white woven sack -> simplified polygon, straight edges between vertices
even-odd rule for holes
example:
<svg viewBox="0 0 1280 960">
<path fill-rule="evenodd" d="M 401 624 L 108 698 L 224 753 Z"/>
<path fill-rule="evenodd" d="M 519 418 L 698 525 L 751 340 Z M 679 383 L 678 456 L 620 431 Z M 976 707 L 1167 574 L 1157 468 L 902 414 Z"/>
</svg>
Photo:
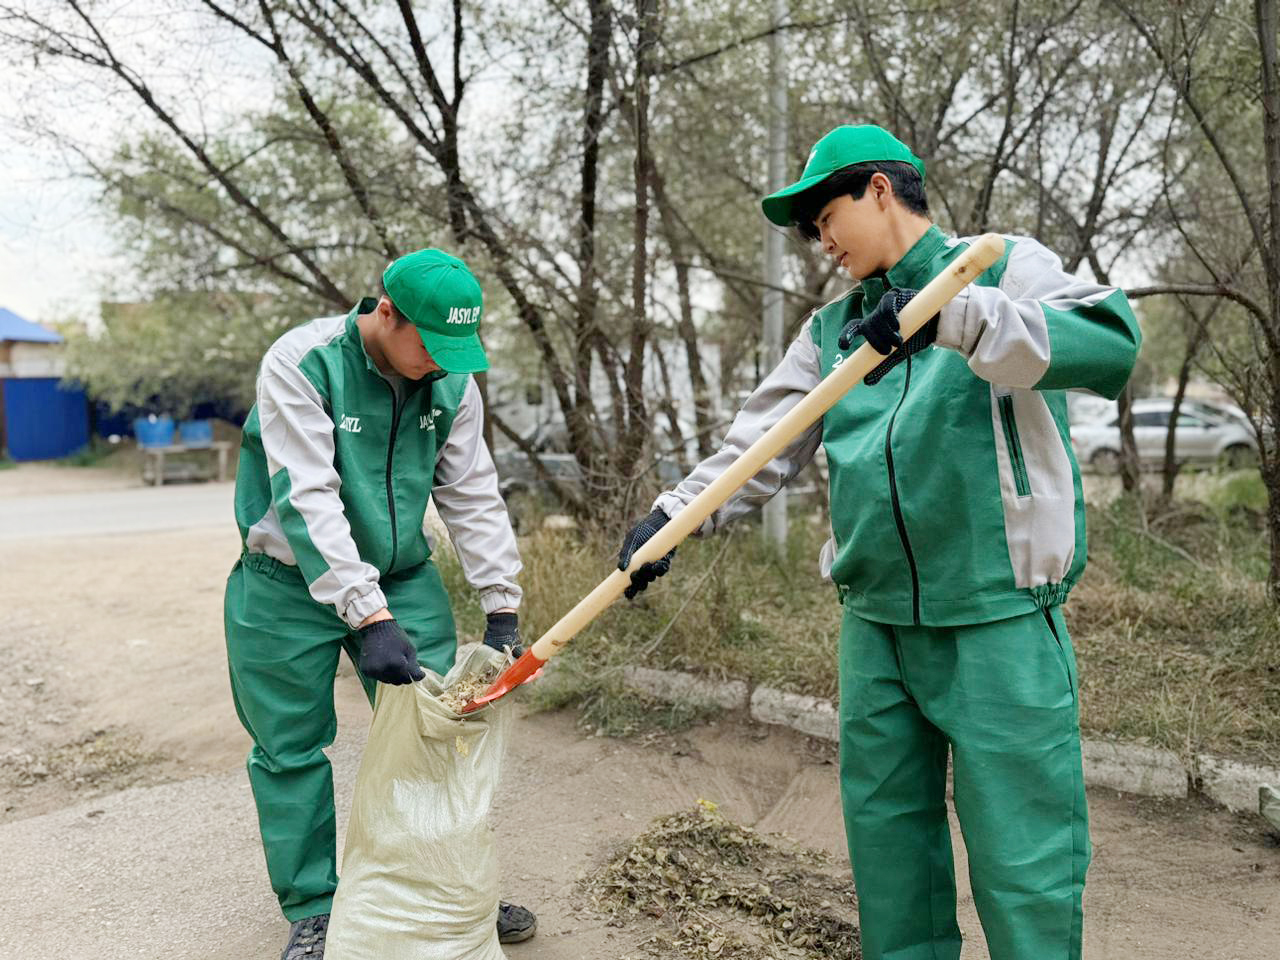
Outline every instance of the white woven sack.
<svg viewBox="0 0 1280 960">
<path fill-rule="evenodd" d="M 436 697 L 458 677 L 504 661 L 502 655 L 481 644 L 459 652 L 458 662 L 445 678 L 428 670 L 425 680 L 402 686 L 379 685 L 368 743 L 358 772 L 338 889 L 334 900 L 326 946 L 326 960 L 503 960 L 496 931 L 499 885 L 495 846 L 488 819 L 511 722 L 512 703 L 507 697 L 463 719 L 441 704 Z"/>
</svg>

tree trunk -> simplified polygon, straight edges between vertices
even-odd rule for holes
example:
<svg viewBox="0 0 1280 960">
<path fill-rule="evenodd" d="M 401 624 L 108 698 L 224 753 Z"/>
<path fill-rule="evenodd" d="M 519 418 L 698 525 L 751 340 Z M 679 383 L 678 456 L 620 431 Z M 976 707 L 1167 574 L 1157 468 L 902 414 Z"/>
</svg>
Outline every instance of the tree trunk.
<svg viewBox="0 0 1280 960">
<path fill-rule="evenodd" d="M 1120 474 L 1123 490 L 1128 493 L 1140 493 L 1140 466 L 1133 431 L 1132 406 L 1132 386 L 1127 384 L 1118 398 L 1118 405 L 1121 449 L 1120 454 Z"/>
<path fill-rule="evenodd" d="M 650 78 L 652 71 L 651 56 L 656 43 L 657 0 L 636 0 L 637 34 L 634 110 L 635 151 L 634 168 L 634 212 L 632 292 L 633 310 L 632 328 L 624 375 L 627 410 L 626 434 L 620 438 L 620 469 L 625 476 L 632 473 L 652 430 L 643 389 L 643 369 L 650 323 L 646 306 L 648 270 L 647 250 L 649 215 L 648 173 L 650 168 L 648 119 Z"/>
<path fill-rule="evenodd" d="M 1181 464 L 1176 455 L 1176 431 L 1181 407 L 1190 373 L 1191 352 L 1185 357 L 1179 372 L 1178 381 L 1173 399 L 1166 431 L 1162 466 L 1161 501 L 1168 502 L 1172 500 L 1177 475 L 1180 471 Z"/>
<path fill-rule="evenodd" d="M 1133 398 L 1131 382 L 1127 382 L 1118 399 L 1118 418 L 1120 434 L 1120 448 L 1119 469 L 1123 490 L 1128 493 L 1140 493 L 1140 464 L 1133 431 L 1132 402 Z M 1109 273 L 1103 267 L 1098 257 L 1096 249 L 1090 248 L 1088 259 L 1098 282 L 1110 286 Z"/>
<path fill-rule="evenodd" d="M 1176 478 L 1181 466 L 1176 457 L 1176 433 L 1177 423 L 1193 363 L 1205 338 L 1209 321 L 1217 309 L 1210 308 L 1209 315 L 1202 320 L 1194 312 L 1190 306 L 1183 305 L 1194 320 L 1195 326 L 1188 336 L 1186 351 L 1178 373 L 1178 379 L 1165 440 L 1165 447 L 1162 468 L 1162 482 L 1161 499 L 1167 502 L 1172 500 Z"/>
<path fill-rule="evenodd" d="M 612 22 L 608 0 L 590 0 L 590 30 L 587 49 L 587 71 L 582 136 L 577 256 L 579 277 L 574 334 L 574 400 L 586 410 L 594 410 L 591 382 L 597 329 L 598 294 L 595 257 L 596 211 L 600 146 L 599 140 L 603 125 L 603 90 L 608 69 Z M 601 474 L 595 439 L 587 435 L 589 427 L 586 416 L 567 418 L 572 445 L 584 470 L 589 491 L 595 487 Z M 617 424 L 619 413 L 615 408 L 614 415 Z"/>
<path fill-rule="evenodd" d="M 697 331 L 693 321 L 689 276 L 689 265 L 665 188 L 665 181 L 655 166 L 651 168 L 651 182 L 663 232 L 675 267 L 680 311 L 677 330 L 684 344 L 690 382 L 693 392 L 694 412 L 699 455 L 705 458 L 715 451 L 712 442 L 711 403 L 701 363 Z"/>
<path fill-rule="evenodd" d="M 1270 540 L 1270 562 L 1268 580 L 1268 593 L 1274 605 L 1280 606 L 1280 458 L 1273 450 L 1263 461 L 1261 469 L 1268 496 L 1267 517 Z M 1271 424 L 1275 425 L 1280 424 L 1280 390 L 1276 389 L 1273 381 L 1272 394 Z"/>
<path fill-rule="evenodd" d="M 1280 430 L 1280 77 L 1278 73 L 1277 32 L 1280 28 L 1277 0 L 1255 0 L 1256 29 L 1261 54 L 1260 73 L 1262 95 L 1264 152 L 1266 161 L 1269 221 L 1265 244 L 1261 252 L 1268 280 L 1269 329 L 1265 338 L 1271 352 L 1268 367 L 1269 374 L 1270 426 Z M 1270 456 L 1262 471 L 1268 494 L 1268 523 L 1270 538 L 1270 564 L 1267 589 L 1274 604 L 1280 605 L 1280 457 Z"/>
</svg>

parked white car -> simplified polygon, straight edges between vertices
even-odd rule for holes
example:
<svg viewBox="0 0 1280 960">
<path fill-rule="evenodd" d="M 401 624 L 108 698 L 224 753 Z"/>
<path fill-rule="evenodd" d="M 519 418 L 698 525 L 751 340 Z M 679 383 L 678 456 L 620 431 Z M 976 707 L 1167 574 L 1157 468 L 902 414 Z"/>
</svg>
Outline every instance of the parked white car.
<svg viewBox="0 0 1280 960">
<path fill-rule="evenodd" d="M 1183 401 L 1175 431 L 1175 456 L 1180 462 L 1221 463 L 1233 469 L 1257 465 L 1258 445 L 1253 429 L 1246 419 L 1228 410 L 1190 399 Z M 1118 467 L 1120 452 L 1120 433 L 1117 413 L 1112 410 L 1097 419 L 1071 424 L 1071 439 L 1077 460 L 1103 472 L 1114 472 Z M 1149 466 L 1162 462 L 1173 400 L 1165 398 L 1136 400 L 1133 405 L 1134 436 L 1140 462 Z"/>
</svg>

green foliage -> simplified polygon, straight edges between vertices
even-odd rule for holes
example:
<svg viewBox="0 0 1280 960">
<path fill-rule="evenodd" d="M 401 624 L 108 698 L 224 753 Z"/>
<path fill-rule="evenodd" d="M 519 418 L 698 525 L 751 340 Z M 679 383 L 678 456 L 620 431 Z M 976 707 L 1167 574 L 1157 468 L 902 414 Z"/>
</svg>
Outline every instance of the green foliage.
<svg viewBox="0 0 1280 960">
<path fill-rule="evenodd" d="M 101 465 L 112 453 L 111 448 L 104 444 L 90 443 L 71 454 L 54 461 L 59 466 L 79 468 L 94 467 Z"/>
<path fill-rule="evenodd" d="M 1216 485 L 1207 495 L 1207 502 L 1221 515 L 1227 515 L 1242 509 L 1262 514 L 1267 508 L 1267 492 L 1260 471 L 1256 469 L 1245 469 L 1228 472 L 1220 476 Z"/>
<path fill-rule="evenodd" d="M 375 225 L 369 222 L 352 196 L 330 151 L 286 82 L 282 83 L 274 99 L 204 138 L 203 148 L 259 213 L 255 214 L 231 197 L 190 152 L 165 132 L 144 131 L 126 138 L 100 172 L 119 244 L 144 287 L 162 294 L 226 295 L 267 301 L 300 320 L 349 308 L 361 294 L 367 294 L 388 259 Z M 395 138 L 384 114 L 321 78 L 316 89 L 348 151 L 359 158 L 361 174 L 368 180 L 371 200 L 384 214 L 391 241 L 404 250 L 427 245 L 438 230 L 430 179 L 409 147 Z M 338 300 L 318 286 L 313 274 L 293 261 L 265 220 L 278 228 L 330 278 L 341 294 Z"/>
<path fill-rule="evenodd" d="M 53 461 L 54 465 L 76 469 L 107 469 L 132 473 L 138 473 L 142 467 L 139 450 L 132 445 L 119 443 L 113 444 L 101 437 L 92 437 L 89 443 L 71 455 Z"/>
<path fill-rule="evenodd" d="M 85 383 L 90 395 L 116 409 L 130 405 L 182 417 L 198 403 L 211 402 L 245 412 L 252 403 L 256 373 L 265 349 L 287 329 L 318 316 L 346 312 L 360 296 L 375 293 L 376 278 L 388 259 L 374 226 L 361 214 L 326 146 L 298 102 L 285 88 L 274 103 L 241 117 L 236 125 L 205 140 L 203 147 L 213 159 L 234 172 L 233 180 L 268 220 L 300 235 L 298 242 L 339 288 L 336 296 L 318 287 L 314 278 L 294 265 L 281 271 L 281 254 L 262 255 L 281 243 L 258 219 L 215 184 L 193 156 L 165 134 L 145 132 L 126 138 L 100 172 L 118 240 L 150 298 L 144 303 L 104 304 L 102 330 L 72 335 L 68 353 L 69 374 Z M 326 106 L 369 179 L 372 201 L 386 210 L 389 239 L 405 250 L 429 244 L 439 224 L 431 215 L 429 179 L 416 169 L 411 148 L 395 142 L 379 111 L 334 89 Z M 416 182 L 411 204 L 405 205 L 405 192 Z"/>
<path fill-rule="evenodd" d="M 103 328 L 93 335 L 82 330 L 68 335 L 67 374 L 83 383 L 90 396 L 115 410 L 134 407 L 183 418 L 198 404 L 209 402 L 246 412 L 252 403 L 256 370 L 268 345 L 298 319 L 277 314 L 271 304 L 244 297 L 186 293 L 164 295 L 149 303 L 105 305 Z"/>
</svg>

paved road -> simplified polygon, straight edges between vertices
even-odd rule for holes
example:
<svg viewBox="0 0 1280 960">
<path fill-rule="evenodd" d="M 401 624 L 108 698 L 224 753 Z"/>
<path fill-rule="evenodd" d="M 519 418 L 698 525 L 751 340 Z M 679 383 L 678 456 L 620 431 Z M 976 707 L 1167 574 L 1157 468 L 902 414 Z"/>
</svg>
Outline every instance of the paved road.
<svg viewBox="0 0 1280 960">
<path fill-rule="evenodd" d="M 0 540 L 132 533 L 233 525 L 233 484 L 226 483 L 177 484 L 164 486 L 0 498 Z"/>
</svg>

